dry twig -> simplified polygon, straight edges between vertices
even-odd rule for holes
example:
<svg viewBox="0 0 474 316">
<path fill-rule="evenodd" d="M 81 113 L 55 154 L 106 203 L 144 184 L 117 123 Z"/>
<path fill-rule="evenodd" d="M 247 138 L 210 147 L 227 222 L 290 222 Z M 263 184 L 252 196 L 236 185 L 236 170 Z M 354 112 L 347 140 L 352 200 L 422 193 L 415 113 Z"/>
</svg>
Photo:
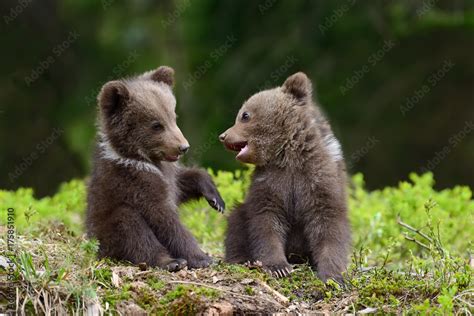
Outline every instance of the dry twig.
<svg viewBox="0 0 474 316">
<path fill-rule="evenodd" d="M 400 216 L 397 216 L 397 223 L 403 227 L 419 235 L 427 240 L 431 243 L 433 243 L 433 242 L 432 238 L 431 238 L 424 233 L 420 231 L 420 230 L 413 227 L 408 224 L 407 224 L 402 221 L 401 220 Z"/>
<path fill-rule="evenodd" d="M 264 281 L 258 280 L 258 284 L 260 285 L 268 291 L 281 303 L 285 305 L 286 305 L 289 303 L 289 299 L 285 296 L 279 292 L 272 288 L 266 283 Z"/>
</svg>

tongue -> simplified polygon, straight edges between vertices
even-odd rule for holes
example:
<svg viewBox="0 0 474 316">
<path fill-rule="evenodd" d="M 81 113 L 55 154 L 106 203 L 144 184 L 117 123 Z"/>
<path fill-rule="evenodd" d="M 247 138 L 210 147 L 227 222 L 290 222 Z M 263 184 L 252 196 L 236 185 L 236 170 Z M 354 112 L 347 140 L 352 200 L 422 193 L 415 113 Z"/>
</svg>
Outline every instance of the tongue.
<svg viewBox="0 0 474 316">
<path fill-rule="evenodd" d="M 166 156 L 166 159 L 170 161 L 175 161 L 179 160 L 179 155 L 175 155 L 177 156 Z"/>
<path fill-rule="evenodd" d="M 244 155 L 248 152 L 248 145 L 245 145 L 240 151 L 238 155 L 236 157 L 238 158 Z"/>
</svg>

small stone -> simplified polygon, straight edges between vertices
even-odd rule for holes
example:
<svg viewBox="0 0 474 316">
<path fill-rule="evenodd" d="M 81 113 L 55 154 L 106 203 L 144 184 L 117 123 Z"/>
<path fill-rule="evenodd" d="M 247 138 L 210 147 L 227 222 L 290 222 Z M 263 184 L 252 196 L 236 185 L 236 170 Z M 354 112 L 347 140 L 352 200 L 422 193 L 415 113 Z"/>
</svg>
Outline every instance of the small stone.
<svg viewBox="0 0 474 316">
<path fill-rule="evenodd" d="M 244 285 L 248 285 L 254 283 L 254 280 L 249 278 L 245 278 L 241 280 L 240 283 Z"/>
<path fill-rule="evenodd" d="M 288 308 L 288 309 L 290 312 L 296 310 L 297 308 L 297 306 L 295 305 L 290 305 Z"/>
<path fill-rule="evenodd" d="M 233 315 L 234 312 L 232 304 L 226 301 L 223 301 L 212 304 L 204 314 L 205 315 L 216 315 L 228 316 Z"/>
<path fill-rule="evenodd" d="M 121 286 L 122 282 L 121 278 L 118 275 L 118 274 L 113 271 L 112 272 L 111 282 L 115 287 L 119 288 Z"/>
<path fill-rule="evenodd" d="M 122 315 L 139 316 L 143 315 L 147 315 L 147 313 L 139 306 L 132 302 L 122 302 L 118 305 L 117 310 L 117 312 Z"/>
<path fill-rule="evenodd" d="M 362 310 L 357 312 L 357 314 L 372 314 L 377 312 L 379 310 L 376 308 L 368 307 Z"/>
</svg>

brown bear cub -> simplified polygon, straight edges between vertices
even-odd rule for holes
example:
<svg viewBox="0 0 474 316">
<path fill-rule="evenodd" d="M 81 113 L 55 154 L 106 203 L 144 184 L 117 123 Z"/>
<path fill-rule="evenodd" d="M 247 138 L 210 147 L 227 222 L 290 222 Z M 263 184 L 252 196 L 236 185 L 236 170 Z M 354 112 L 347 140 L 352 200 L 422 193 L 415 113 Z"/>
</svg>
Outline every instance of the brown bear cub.
<svg viewBox="0 0 474 316">
<path fill-rule="evenodd" d="M 339 142 L 335 137 L 328 122 L 312 100 L 312 84 L 306 75 L 300 72 L 289 77 L 281 87 L 257 93 L 244 103 L 237 116 L 234 126 L 219 136 L 227 149 L 238 152 L 236 159 L 242 162 L 256 165 L 249 191 L 244 202 L 231 213 L 228 220 L 228 229 L 225 245 L 226 251 L 225 258 L 228 263 L 239 263 L 260 261 L 266 271 L 277 277 L 287 276 L 292 270 L 290 263 L 303 263 L 307 261 L 316 269 L 320 278 L 324 281 L 331 278 L 337 281 L 342 281 L 341 273 L 346 269 L 348 253 L 351 241 L 349 224 L 347 216 L 346 179 L 345 166 Z"/>
<path fill-rule="evenodd" d="M 186 266 L 193 268 L 207 267 L 213 260 L 201 250 L 193 236 L 181 223 L 178 216 L 178 205 L 191 199 L 205 197 L 212 207 L 222 212 L 225 206 L 223 201 L 208 173 L 203 170 L 181 167 L 176 162 L 190 147 L 177 125 L 175 110 L 176 101 L 172 91 L 174 80 L 174 72 L 171 68 L 163 66 L 154 71 L 147 72 L 137 77 L 109 82 L 104 85 L 98 97 L 99 111 L 99 126 L 98 141 L 93 161 L 93 169 L 88 190 L 86 227 L 89 236 L 97 238 L 99 242 L 99 256 L 129 261 L 135 264 L 144 263 L 173 271 L 179 270 Z"/>
</svg>

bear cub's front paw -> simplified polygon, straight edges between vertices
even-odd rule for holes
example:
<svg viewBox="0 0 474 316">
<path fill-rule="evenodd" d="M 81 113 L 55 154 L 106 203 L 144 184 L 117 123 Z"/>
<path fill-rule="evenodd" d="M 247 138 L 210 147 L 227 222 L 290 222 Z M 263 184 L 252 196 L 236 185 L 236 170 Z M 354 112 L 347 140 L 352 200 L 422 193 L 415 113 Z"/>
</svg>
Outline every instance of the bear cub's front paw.
<svg viewBox="0 0 474 316">
<path fill-rule="evenodd" d="M 293 271 L 293 269 L 291 265 L 287 263 L 283 263 L 279 264 L 275 264 L 263 265 L 263 269 L 272 276 L 276 278 L 282 278 L 290 275 Z"/>
<path fill-rule="evenodd" d="M 197 268 L 205 268 L 212 264 L 213 260 L 210 256 L 206 255 L 201 255 L 203 256 L 197 256 L 189 258 L 188 259 L 188 267 L 192 269 Z"/>
<path fill-rule="evenodd" d="M 205 178 L 205 179 L 201 185 L 202 185 L 202 193 L 203 195 L 206 199 L 211 207 L 222 213 L 224 212 L 225 208 L 225 203 L 219 193 L 211 178 L 209 177 L 210 178 Z"/>
<path fill-rule="evenodd" d="M 162 265 L 161 268 L 162 268 L 170 272 L 175 272 L 180 270 L 186 267 L 187 266 L 187 262 L 185 259 L 179 258 L 177 259 L 172 259 Z"/>
</svg>

